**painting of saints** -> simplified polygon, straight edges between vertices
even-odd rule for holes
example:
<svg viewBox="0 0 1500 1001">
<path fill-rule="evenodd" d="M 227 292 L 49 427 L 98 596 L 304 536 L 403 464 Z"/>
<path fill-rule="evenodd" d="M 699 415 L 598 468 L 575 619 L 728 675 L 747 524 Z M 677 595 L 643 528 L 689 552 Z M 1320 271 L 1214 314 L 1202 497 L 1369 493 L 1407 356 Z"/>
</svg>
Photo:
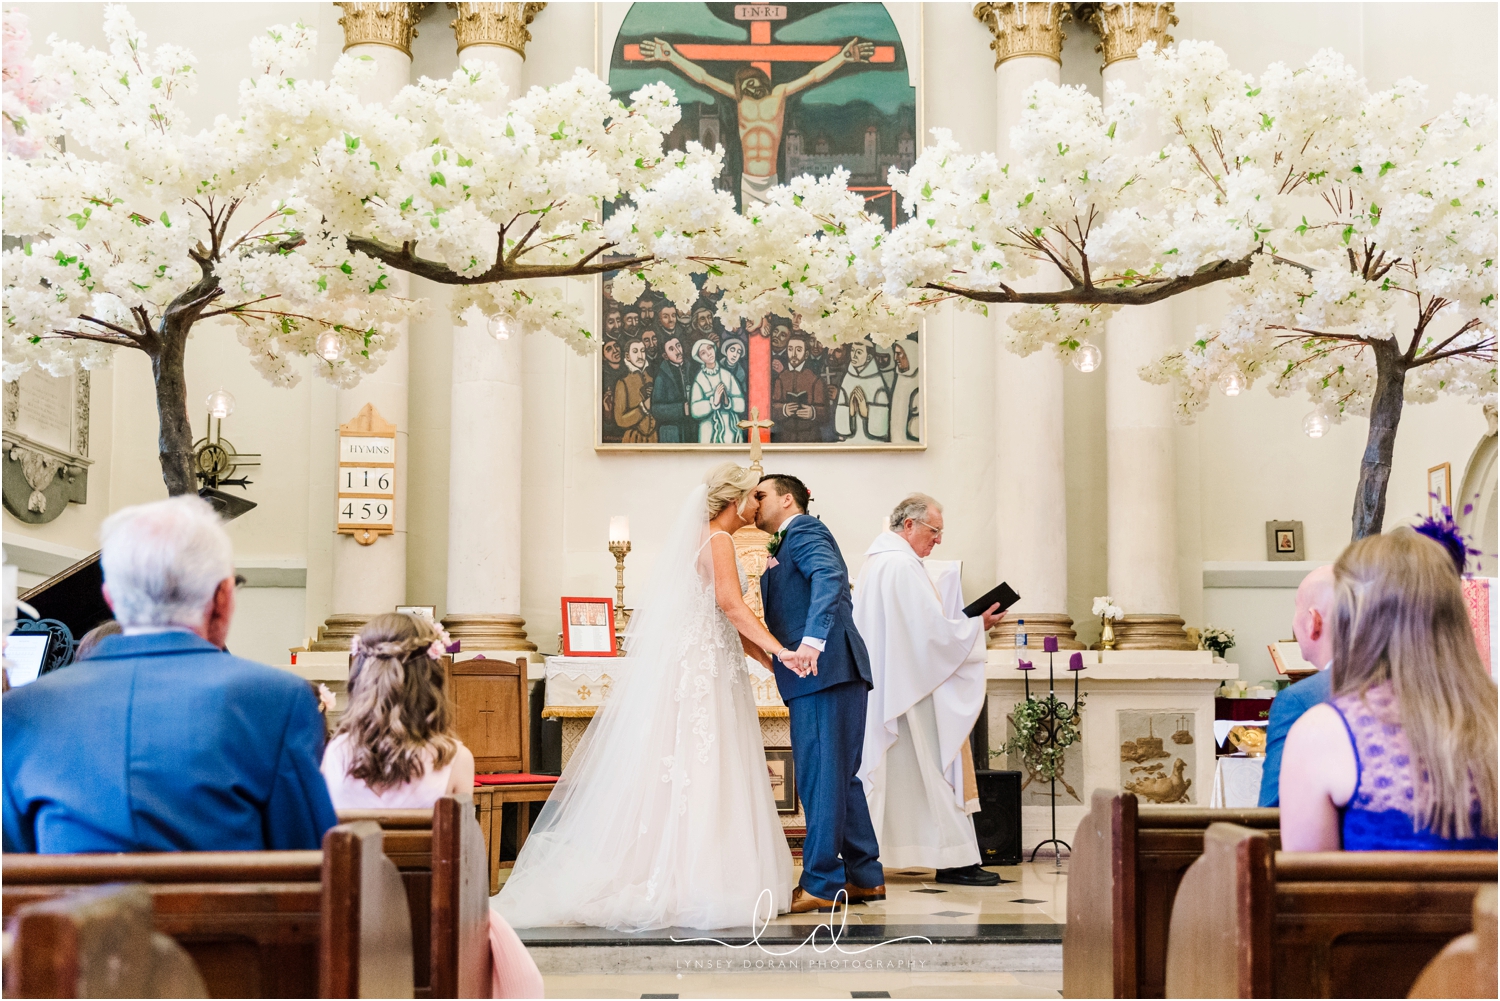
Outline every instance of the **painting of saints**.
<svg viewBox="0 0 1500 1001">
<path fill-rule="evenodd" d="M 663 357 L 655 379 L 652 397 L 652 411 L 658 422 L 658 441 L 664 443 L 685 443 L 697 441 L 698 425 L 689 412 L 689 377 L 687 373 L 685 353 L 681 340 L 675 332 L 667 336 L 663 346 Z"/>
<path fill-rule="evenodd" d="M 693 381 L 690 403 L 690 414 L 698 423 L 698 442 L 703 443 L 728 443 L 742 440 L 741 432 L 737 425 L 746 413 L 746 400 L 743 389 L 732 374 L 718 364 L 716 345 L 706 338 L 695 342 L 692 349 L 693 357 L 698 360 L 700 367 Z"/>
<path fill-rule="evenodd" d="M 919 397 L 920 391 L 919 370 L 916 358 L 917 343 L 914 337 L 892 345 L 896 375 L 892 395 L 892 409 L 891 442 L 918 443 L 921 439 Z"/>
<path fill-rule="evenodd" d="M 772 397 L 772 419 L 776 421 L 776 438 L 781 441 L 803 443 L 821 442 L 822 426 L 827 416 L 827 388 L 823 380 L 807 367 L 808 339 L 803 333 L 790 334 L 786 347 L 787 367 L 776 376 Z"/>
<path fill-rule="evenodd" d="M 753 204 L 765 202 L 767 193 L 778 183 L 777 165 L 781 144 L 788 98 L 829 78 L 845 65 L 870 61 L 876 45 L 856 38 L 851 40 L 835 55 L 795 80 L 773 86 L 770 76 L 756 65 L 746 65 L 737 70 L 732 84 L 715 77 L 677 52 L 671 44 L 659 38 L 640 41 L 641 56 L 648 61 L 669 62 L 689 79 L 736 102 L 743 161 L 741 180 L 741 212 L 747 212 Z"/>
<path fill-rule="evenodd" d="M 889 442 L 891 410 L 889 392 L 869 344 L 859 340 L 848 345 L 849 367 L 841 385 L 835 415 L 835 426 L 841 440 L 856 444 L 876 444 Z"/>
<path fill-rule="evenodd" d="M 627 444 L 657 441 L 656 422 L 650 412 L 652 386 L 645 371 L 646 359 L 644 342 L 637 338 L 626 341 L 623 359 L 626 372 L 616 384 L 613 399 L 615 424 L 623 430 L 622 441 Z"/>
</svg>

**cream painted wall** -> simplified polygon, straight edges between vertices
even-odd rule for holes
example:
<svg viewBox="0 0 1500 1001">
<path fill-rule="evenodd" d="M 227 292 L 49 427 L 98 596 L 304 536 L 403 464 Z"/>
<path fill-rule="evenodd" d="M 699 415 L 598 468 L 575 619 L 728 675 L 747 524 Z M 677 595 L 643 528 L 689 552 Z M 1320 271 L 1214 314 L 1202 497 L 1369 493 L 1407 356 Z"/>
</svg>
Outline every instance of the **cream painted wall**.
<svg viewBox="0 0 1500 1001">
<path fill-rule="evenodd" d="M 1272 399 L 1260 388 L 1233 400 L 1218 398 L 1196 424 L 1178 431 L 1179 576 L 1187 621 L 1240 628 L 1246 652 L 1290 607 L 1287 589 L 1203 589 L 1203 561 L 1263 561 L 1266 519 L 1300 519 L 1307 525 L 1308 559 L 1332 559 L 1346 542 L 1353 486 L 1367 425 L 1355 418 L 1314 442 L 1299 431 L 1306 401 Z M 724 453 L 603 453 L 593 450 L 594 360 L 579 357 L 548 336 L 529 336 L 525 344 L 523 616 L 542 650 L 555 650 L 559 596 L 612 594 L 613 560 L 604 546 L 609 515 L 630 515 L 635 546 L 627 565 L 628 597 L 639 595 L 679 500 Z M 238 558 L 306 565 L 306 587 L 245 596 L 232 644 L 267 657 L 309 634 L 331 613 L 329 556 L 332 538 L 334 392 L 312 377 L 293 390 L 272 389 L 253 372 L 230 329 L 203 327 L 189 349 L 190 402 L 195 414 L 204 396 L 222 384 L 239 399 L 224 432 L 239 448 L 263 453 L 249 497 L 261 506 L 231 526 Z M 1005 573 L 994 565 L 993 486 L 993 437 L 1026 429 L 993 427 L 989 382 L 996 347 L 988 322 L 945 309 L 926 324 L 928 449 L 919 453 L 771 453 L 766 465 L 803 476 L 856 573 L 882 518 L 903 492 L 921 488 L 945 501 L 950 531 L 939 556 L 964 559 L 966 591 L 976 595 Z M 1435 106 L 1459 91 L 1495 92 L 1497 7 L 1486 4 L 1182 4 L 1176 37 L 1213 39 L 1243 68 L 1257 72 L 1270 60 L 1301 61 L 1325 45 L 1342 51 L 1379 86 L 1409 75 L 1426 81 Z M 432 296 L 433 313 L 411 325 L 408 601 L 443 606 L 446 575 L 450 341 L 444 292 L 414 280 L 413 293 Z M 162 495 L 149 371 L 143 357 L 122 355 L 113 370 L 95 375 L 90 503 L 38 528 L 4 515 L 5 534 L 91 551 L 99 522 L 110 510 Z M 185 44 L 199 55 L 200 90 L 190 103 L 195 122 L 233 111 L 237 82 L 249 71 L 248 39 L 272 23 L 299 19 L 318 28 L 322 45 L 309 72 L 325 76 L 343 39 L 332 3 L 132 4 L 151 41 Z M 951 128 L 966 146 L 994 149 L 995 91 L 988 31 L 959 3 L 890 5 L 914 63 L 921 56 L 921 126 Z M 1107 587 L 1103 379 L 1066 371 L 1069 608 L 1085 641 L 1097 637 L 1088 604 Z M 1391 525 L 1426 511 L 1424 470 L 1442 461 L 1453 462 L 1455 485 L 1486 424 L 1478 409 L 1447 401 L 1408 408 L 1399 437 L 1388 504 Z M 597 71 L 627 4 L 551 3 L 534 24 L 523 77 L 528 86 L 559 83 L 581 65 Z M 100 45 L 102 4 L 20 4 L 39 40 L 48 33 Z M 455 63 L 450 10 L 432 5 L 413 47 L 413 74 L 445 75 Z M 1074 23 L 1064 46 L 1063 82 L 1099 90 L 1100 78 L 1093 33 Z M 1182 339 L 1220 309 L 1220 292 L 1206 291 L 1173 302 L 1173 326 Z M 570 282 L 567 295 L 596 304 L 596 282 Z M 1247 655 L 1246 678 L 1266 676 Z"/>
</svg>

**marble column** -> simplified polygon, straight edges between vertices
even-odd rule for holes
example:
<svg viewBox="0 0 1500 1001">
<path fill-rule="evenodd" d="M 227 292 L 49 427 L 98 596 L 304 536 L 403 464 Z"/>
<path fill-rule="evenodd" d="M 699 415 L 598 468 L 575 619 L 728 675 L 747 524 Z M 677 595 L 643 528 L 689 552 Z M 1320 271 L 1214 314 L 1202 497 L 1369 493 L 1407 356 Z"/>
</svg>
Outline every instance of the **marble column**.
<svg viewBox="0 0 1500 1001">
<path fill-rule="evenodd" d="M 1149 385 L 1138 376 L 1138 370 L 1174 348 L 1170 302 L 1123 308 L 1107 324 L 1104 348 L 1108 502 L 1108 579 L 1111 597 L 1127 614 L 1115 627 L 1118 649 L 1193 649 L 1183 629 L 1178 580 L 1175 432 L 1169 387 Z M 1173 41 L 1167 30 L 1177 22 L 1172 3 L 1105 3 L 1097 6 L 1089 21 L 1102 39 L 1104 86 L 1121 81 L 1130 92 L 1143 93 L 1144 69 L 1135 54 L 1149 40 L 1161 48 Z M 1137 140 L 1142 150 L 1157 148 L 1161 136 L 1147 134 Z"/>
<path fill-rule="evenodd" d="M 365 404 L 372 404 L 381 417 L 397 426 L 396 460 L 395 532 L 364 546 L 348 535 L 335 535 L 332 556 L 332 614 L 319 631 L 313 650 L 347 649 L 351 637 L 372 617 L 406 602 L 407 483 L 409 349 L 407 324 L 402 322 L 399 342 L 377 372 L 365 376 L 356 387 L 337 392 L 336 417 L 338 425 L 351 421 Z M 362 81 L 359 96 L 365 102 L 387 102 L 409 82 L 412 59 L 410 45 L 423 3 L 347 2 L 337 4 L 343 9 L 344 51 L 373 60 L 377 72 Z M 409 276 L 398 272 L 391 285 L 396 295 L 406 296 L 409 289 Z M 330 495 L 326 502 L 333 505 L 337 497 Z"/>
<path fill-rule="evenodd" d="M 534 651 L 521 616 L 522 394 L 522 330 L 500 340 L 490 335 L 484 319 L 454 325 L 453 333 L 447 590 L 443 624 L 467 651 Z M 498 71 L 512 100 L 523 92 L 522 69 L 529 25 L 545 3 L 457 3 L 454 27 L 460 64 L 482 61 Z"/>
<path fill-rule="evenodd" d="M 1024 619 L 1032 645 L 1040 646 L 1040 636 L 1057 635 L 1061 649 L 1080 649 L 1067 608 L 1067 560 L 1063 364 L 1050 350 L 1023 358 L 997 346 L 995 375 L 996 441 L 995 445 L 997 573 L 1017 590 L 1022 599 L 990 634 L 991 647 L 1013 647 L 1017 620 Z M 992 31 L 996 63 L 998 158 L 1007 161 L 1011 129 L 1020 123 L 1026 89 L 1038 81 L 1059 82 L 1066 3 L 976 3 L 973 14 Z M 1008 333 L 1007 320 L 1012 307 L 992 307 L 995 335 L 1003 341 Z M 1016 283 L 1020 289 L 1046 288 L 1050 277 L 1041 275 Z"/>
</svg>

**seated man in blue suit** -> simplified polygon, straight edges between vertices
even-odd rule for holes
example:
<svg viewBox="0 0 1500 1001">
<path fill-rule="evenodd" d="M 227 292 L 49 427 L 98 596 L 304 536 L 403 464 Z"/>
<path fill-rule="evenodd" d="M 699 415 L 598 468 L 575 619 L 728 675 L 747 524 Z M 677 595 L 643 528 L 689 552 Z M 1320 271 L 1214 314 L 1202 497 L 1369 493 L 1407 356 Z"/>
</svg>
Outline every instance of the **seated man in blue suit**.
<svg viewBox="0 0 1500 1001">
<path fill-rule="evenodd" d="M 1302 657 L 1319 668 L 1318 673 L 1286 688 L 1277 694 L 1270 711 L 1267 729 L 1267 747 L 1258 802 L 1261 807 L 1279 806 L 1279 782 L 1283 749 L 1288 731 L 1304 712 L 1329 699 L 1331 692 L 1331 664 L 1333 653 L 1330 616 L 1333 608 L 1334 586 L 1333 567 L 1328 565 L 1316 569 L 1306 576 L 1297 591 L 1293 627 Z"/>
<path fill-rule="evenodd" d="M 231 656 L 223 650 L 234 606 L 234 572 L 230 540 L 216 512 L 198 497 L 179 497 L 120 510 L 101 527 L 105 597 L 124 633 L 104 639 L 92 657 L 3 695 L 3 850 L 44 853 L 315 849 L 336 818 L 320 768 L 324 725 L 308 683 L 294 675 Z"/>
</svg>

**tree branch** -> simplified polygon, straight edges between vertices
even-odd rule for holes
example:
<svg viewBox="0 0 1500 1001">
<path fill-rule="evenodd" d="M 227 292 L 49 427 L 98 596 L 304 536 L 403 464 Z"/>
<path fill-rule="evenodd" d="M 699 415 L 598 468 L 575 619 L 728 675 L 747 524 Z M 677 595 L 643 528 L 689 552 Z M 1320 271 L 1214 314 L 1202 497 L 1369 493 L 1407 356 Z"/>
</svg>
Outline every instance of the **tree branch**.
<svg viewBox="0 0 1500 1001">
<path fill-rule="evenodd" d="M 985 291 L 964 289 L 943 283 L 927 283 L 924 287 L 981 302 L 1042 305 L 1061 304 L 1094 305 L 1145 305 L 1161 301 L 1184 292 L 1228 279 L 1247 276 L 1256 253 L 1236 261 L 1220 261 L 1202 268 L 1193 274 L 1160 281 L 1147 280 L 1130 287 L 1102 287 L 1077 283 L 1070 289 L 1050 292 Z"/>
<path fill-rule="evenodd" d="M 89 340 L 121 347 L 136 348 L 145 351 L 144 346 L 138 341 L 133 338 L 112 336 L 92 333 L 86 331 L 66 330 L 54 328 L 52 336 L 47 336 L 42 339 L 80 339 Z"/>
<path fill-rule="evenodd" d="M 144 338 L 128 329 L 106 321 L 87 315 L 80 315 L 77 319 L 92 323 L 126 337 L 138 344 L 143 342 Z"/>
<path fill-rule="evenodd" d="M 445 264 L 416 257 L 410 246 L 394 248 L 374 240 L 350 236 L 345 242 L 351 251 L 365 254 L 398 270 L 441 284 L 466 286 L 532 279 L 587 276 L 615 270 L 634 268 L 655 262 L 653 255 L 636 256 L 613 261 L 593 259 L 611 245 L 607 245 L 577 262 L 561 264 L 536 265 L 513 262 L 500 252 L 494 265 L 482 273 L 471 275 L 459 274 Z"/>
</svg>

